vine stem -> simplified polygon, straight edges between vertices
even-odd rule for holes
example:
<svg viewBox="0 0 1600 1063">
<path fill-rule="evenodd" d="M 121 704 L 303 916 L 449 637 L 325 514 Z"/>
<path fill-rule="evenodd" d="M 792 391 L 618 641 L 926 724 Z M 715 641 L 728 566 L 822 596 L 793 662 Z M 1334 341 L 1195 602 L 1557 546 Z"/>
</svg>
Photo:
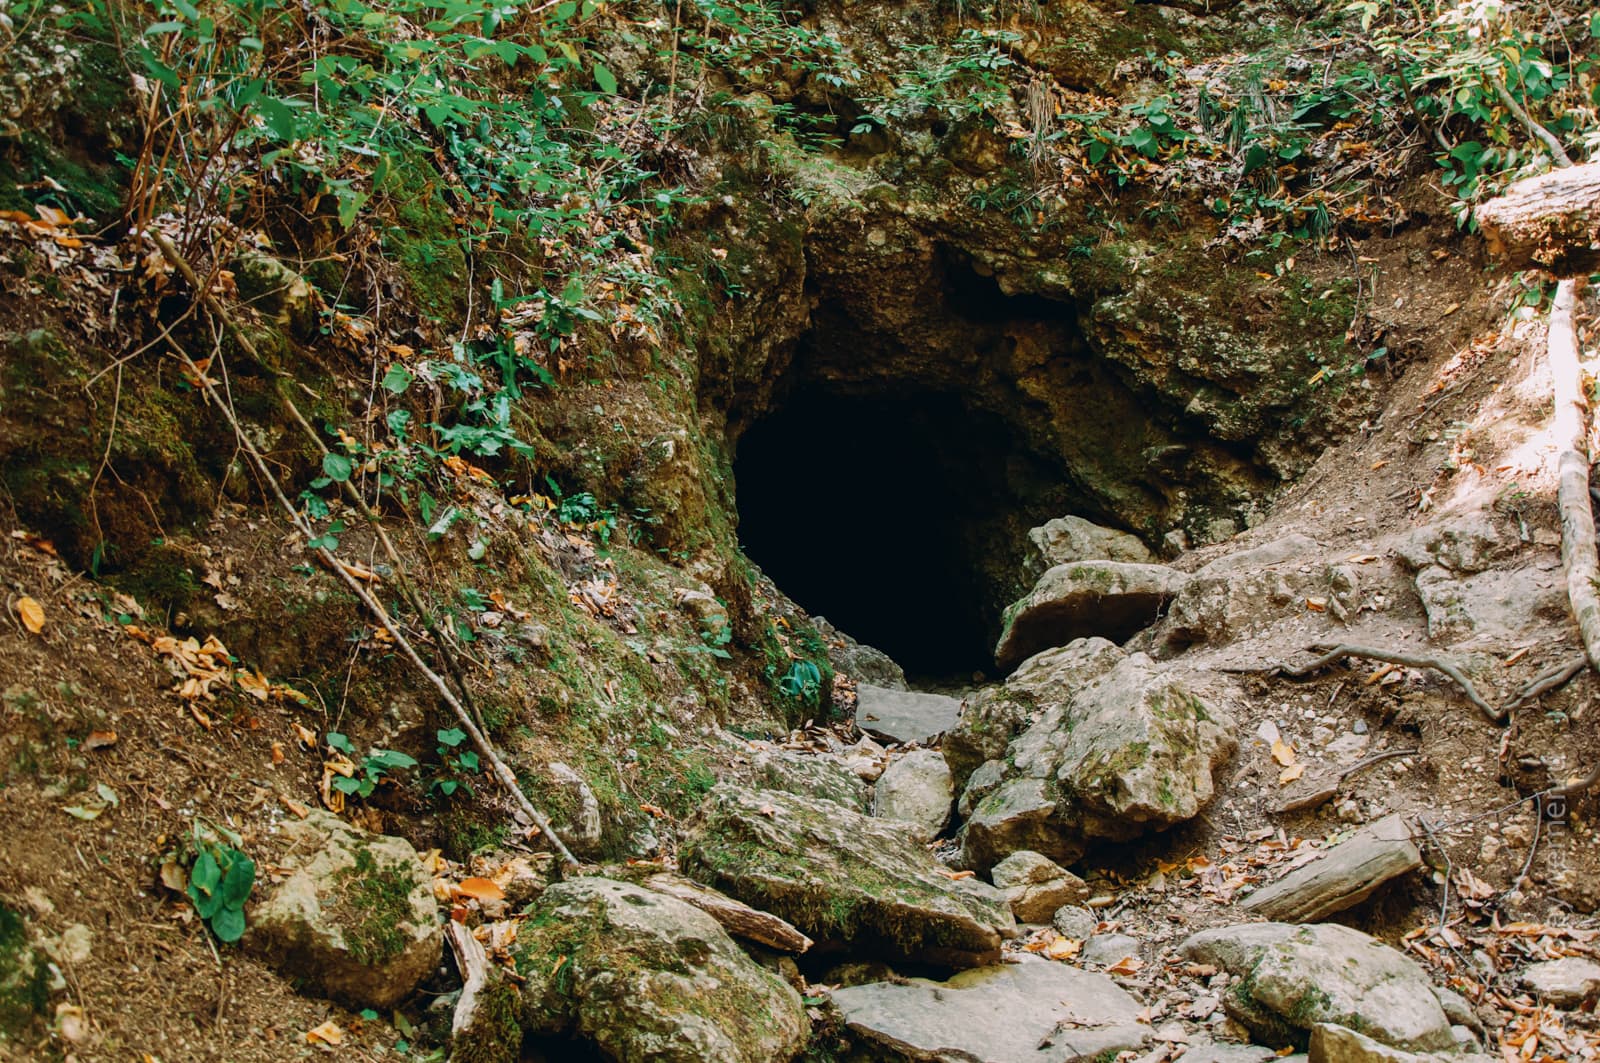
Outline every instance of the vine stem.
<svg viewBox="0 0 1600 1063">
<path fill-rule="evenodd" d="M 547 818 L 535 807 L 520 786 L 515 774 L 443 678 L 424 661 L 407 635 L 369 591 L 325 547 L 312 548 L 327 569 L 340 579 L 380 624 L 406 656 L 451 709 L 460 724 L 528 819 L 546 836 L 564 863 L 573 868 L 580 863 L 552 828 Z M 298 532 L 311 544 L 318 538 L 306 519 L 292 504 L 267 462 L 243 430 L 232 409 L 187 353 L 173 341 L 173 348 L 211 401 L 222 412 L 256 469 Z M 198 297 L 229 329 L 248 355 L 260 359 L 253 344 L 209 290 L 201 286 L 194 269 L 165 235 L 152 228 L 144 229 L 170 264 L 194 287 Z"/>
</svg>

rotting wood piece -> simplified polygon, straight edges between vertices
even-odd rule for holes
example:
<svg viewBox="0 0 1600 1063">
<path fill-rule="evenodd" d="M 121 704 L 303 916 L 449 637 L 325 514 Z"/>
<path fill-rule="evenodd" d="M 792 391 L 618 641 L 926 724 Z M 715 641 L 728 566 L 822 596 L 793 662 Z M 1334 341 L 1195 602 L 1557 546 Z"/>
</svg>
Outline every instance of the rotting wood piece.
<svg viewBox="0 0 1600 1063">
<path fill-rule="evenodd" d="M 1541 268 L 1561 277 L 1586 275 L 1600 268 L 1600 161 L 1567 167 L 1511 184 L 1502 195 L 1479 206 L 1474 214 L 1492 255 L 1511 269 Z"/>
<path fill-rule="evenodd" d="M 1246 910 L 1273 920 L 1292 923 L 1314 922 L 1365 901 L 1385 883 L 1422 866 L 1421 855 L 1402 816 L 1392 813 L 1327 851 L 1324 856 L 1250 895 L 1241 904 Z"/>
<path fill-rule="evenodd" d="M 811 947 L 813 941 L 788 922 L 770 913 L 753 908 L 709 887 L 677 875 L 661 873 L 647 877 L 642 883 L 647 889 L 681 900 L 708 914 L 732 934 L 786 952 L 803 953 Z"/>
</svg>

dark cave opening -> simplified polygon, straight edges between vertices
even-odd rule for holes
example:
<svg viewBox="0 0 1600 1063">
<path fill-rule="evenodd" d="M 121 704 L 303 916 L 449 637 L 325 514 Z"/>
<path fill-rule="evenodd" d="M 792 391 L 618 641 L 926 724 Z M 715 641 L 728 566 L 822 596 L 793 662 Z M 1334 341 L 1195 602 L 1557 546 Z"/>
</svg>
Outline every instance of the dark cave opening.
<svg viewBox="0 0 1600 1063">
<path fill-rule="evenodd" d="M 815 384 L 802 386 L 772 413 L 752 424 L 739 440 L 735 462 L 741 540 L 748 555 L 796 602 L 858 640 L 888 652 L 915 681 L 964 680 L 991 670 L 1000 617 L 992 586 L 995 570 L 1015 564 L 1026 528 L 1050 515 L 1049 484 L 1059 481 L 1026 448 L 1013 428 L 995 414 L 971 409 L 956 395 L 910 389 L 846 392 Z"/>
</svg>

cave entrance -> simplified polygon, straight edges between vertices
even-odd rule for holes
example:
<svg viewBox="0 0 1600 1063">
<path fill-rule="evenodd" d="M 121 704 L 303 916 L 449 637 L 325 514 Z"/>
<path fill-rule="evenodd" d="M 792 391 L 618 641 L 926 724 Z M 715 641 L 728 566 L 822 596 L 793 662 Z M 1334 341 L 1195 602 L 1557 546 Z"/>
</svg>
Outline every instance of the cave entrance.
<svg viewBox="0 0 1600 1063">
<path fill-rule="evenodd" d="M 1000 574 L 1017 568 L 1028 528 L 1049 517 L 1061 475 L 1036 459 L 1001 416 L 971 408 L 956 394 L 901 389 L 846 392 L 811 383 L 800 387 L 772 412 L 749 426 L 738 440 L 735 462 L 741 540 L 748 555 L 796 602 L 853 637 L 890 654 L 916 682 L 967 681 L 977 672 L 991 672 L 1001 610 L 1011 594 Z"/>
</svg>

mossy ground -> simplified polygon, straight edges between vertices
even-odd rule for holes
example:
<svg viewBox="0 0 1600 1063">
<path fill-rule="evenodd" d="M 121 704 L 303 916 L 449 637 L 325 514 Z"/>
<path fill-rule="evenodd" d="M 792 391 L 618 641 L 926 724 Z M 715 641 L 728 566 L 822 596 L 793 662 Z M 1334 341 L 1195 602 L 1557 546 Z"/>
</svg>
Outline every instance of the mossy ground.
<svg viewBox="0 0 1600 1063">
<path fill-rule="evenodd" d="M 342 927 L 349 952 L 364 965 L 379 965 L 404 951 L 410 939 L 403 927 L 412 915 L 411 893 L 415 887 L 415 879 L 408 869 L 395 865 L 382 866 L 369 849 L 363 848 L 356 851 L 354 866 L 339 873 L 336 879 L 338 891 L 335 921 Z"/>
</svg>

